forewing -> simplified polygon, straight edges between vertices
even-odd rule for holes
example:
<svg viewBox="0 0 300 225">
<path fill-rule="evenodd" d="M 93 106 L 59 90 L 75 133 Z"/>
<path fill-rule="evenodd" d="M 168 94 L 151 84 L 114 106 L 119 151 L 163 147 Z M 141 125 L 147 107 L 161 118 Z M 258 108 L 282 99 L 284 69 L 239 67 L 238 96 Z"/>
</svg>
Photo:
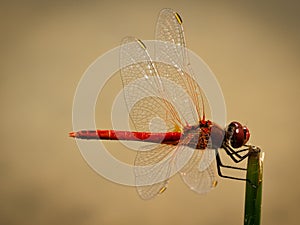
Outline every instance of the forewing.
<svg viewBox="0 0 300 225">
<path fill-rule="evenodd" d="M 157 21 L 155 35 L 155 39 L 164 43 L 156 46 L 156 59 L 162 59 L 159 57 L 168 57 L 167 60 L 170 59 L 182 68 L 189 64 L 186 50 L 185 49 L 186 46 L 184 33 L 181 19 L 178 13 L 177 13 L 171 9 L 165 9 L 161 10 Z M 175 45 L 163 45 L 165 43 L 170 43 Z M 168 53 L 166 54 L 160 54 L 162 53 Z"/>
<path fill-rule="evenodd" d="M 194 119 L 197 123 L 201 118 L 205 119 L 204 105 L 203 100 L 204 96 L 198 84 L 196 83 L 190 63 L 186 47 L 184 32 L 182 24 L 182 20 L 178 13 L 177 13 L 171 9 L 164 9 L 160 12 L 156 26 L 155 39 L 161 42 L 156 43 L 155 51 L 156 55 L 155 60 L 168 64 L 169 66 L 160 67 L 158 70 L 161 76 L 167 76 L 168 78 L 173 80 L 183 87 L 190 97 L 192 101 L 193 105 L 189 106 L 190 110 L 196 109 L 197 113 L 194 117 Z M 172 69 L 175 67 L 176 68 L 176 72 Z"/>
</svg>

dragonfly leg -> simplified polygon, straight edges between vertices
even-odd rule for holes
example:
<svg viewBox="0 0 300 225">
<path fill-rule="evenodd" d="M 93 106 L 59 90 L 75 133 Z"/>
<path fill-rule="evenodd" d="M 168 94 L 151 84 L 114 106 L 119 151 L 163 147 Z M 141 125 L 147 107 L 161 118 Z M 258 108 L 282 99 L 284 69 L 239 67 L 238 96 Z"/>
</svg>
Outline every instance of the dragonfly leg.
<svg viewBox="0 0 300 225">
<path fill-rule="evenodd" d="M 237 152 L 235 149 L 233 154 L 235 154 L 241 156 L 237 153 L 248 151 L 249 151 L 249 148 L 245 148 L 245 149 L 238 150 Z"/>
<path fill-rule="evenodd" d="M 232 155 L 234 155 L 239 158 L 243 158 L 243 156 L 239 154 L 239 153 L 247 151 L 249 151 L 249 147 L 245 148 L 246 149 L 236 150 L 231 147 L 231 146 L 226 143 L 224 143 L 223 147 L 227 149 Z"/>
<path fill-rule="evenodd" d="M 246 158 L 248 157 L 249 153 L 248 151 L 244 156 L 243 154 L 243 156 L 238 153 L 242 152 L 250 150 L 248 149 L 250 148 L 239 150 L 237 151 L 233 149 L 229 146 L 225 144 L 222 146 L 223 148 L 230 157 L 235 163 L 238 163 L 242 161 Z"/>
<path fill-rule="evenodd" d="M 224 166 L 221 161 L 219 154 L 216 154 L 217 168 L 218 174 L 220 177 L 229 179 L 238 180 L 249 182 L 253 187 L 253 185 L 256 186 L 248 179 L 235 177 L 231 176 L 223 175 L 221 169 L 221 167 L 223 167 L 235 169 L 242 169 L 243 171 L 243 168 L 239 168 L 235 167 L 233 168 L 229 166 Z"/>
<path fill-rule="evenodd" d="M 216 156 L 218 157 L 217 160 L 219 166 L 222 167 L 231 169 L 242 170 L 248 170 L 245 168 L 232 166 L 226 165 L 223 164 L 221 160 L 220 155 L 219 156 L 217 149 L 216 152 Z"/>
</svg>

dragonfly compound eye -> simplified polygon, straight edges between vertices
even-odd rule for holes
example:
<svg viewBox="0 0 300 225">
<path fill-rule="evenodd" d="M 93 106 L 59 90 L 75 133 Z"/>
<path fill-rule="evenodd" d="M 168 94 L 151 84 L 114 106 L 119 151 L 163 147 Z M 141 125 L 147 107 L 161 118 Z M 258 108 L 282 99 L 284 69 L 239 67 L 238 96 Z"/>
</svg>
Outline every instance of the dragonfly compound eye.
<svg viewBox="0 0 300 225">
<path fill-rule="evenodd" d="M 243 142 L 244 146 L 248 141 L 250 138 L 250 134 L 249 129 L 245 126 L 243 126 L 244 138 L 244 144 Z"/>
<path fill-rule="evenodd" d="M 231 122 L 228 127 L 227 130 L 227 136 L 229 140 L 232 147 L 234 148 L 238 148 L 244 145 L 248 140 L 250 136 L 249 130 L 245 127 L 244 127 L 238 122 Z M 244 132 L 244 128 L 246 128 L 245 130 Z"/>
</svg>

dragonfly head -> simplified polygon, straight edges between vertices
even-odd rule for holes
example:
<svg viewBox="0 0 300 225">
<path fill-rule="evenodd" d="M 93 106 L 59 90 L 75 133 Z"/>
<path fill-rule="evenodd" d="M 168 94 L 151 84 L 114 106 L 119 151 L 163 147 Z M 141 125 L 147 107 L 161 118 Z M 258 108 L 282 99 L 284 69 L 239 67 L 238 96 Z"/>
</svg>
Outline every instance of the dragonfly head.
<svg viewBox="0 0 300 225">
<path fill-rule="evenodd" d="M 232 122 L 231 122 L 227 128 L 226 132 L 226 136 L 227 140 L 229 140 L 232 147 L 234 148 L 238 148 L 246 144 L 248 141 L 250 137 L 250 133 L 248 128 L 246 126 L 242 126 L 239 122 L 234 122 L 236 121 Z"/>
</svg>

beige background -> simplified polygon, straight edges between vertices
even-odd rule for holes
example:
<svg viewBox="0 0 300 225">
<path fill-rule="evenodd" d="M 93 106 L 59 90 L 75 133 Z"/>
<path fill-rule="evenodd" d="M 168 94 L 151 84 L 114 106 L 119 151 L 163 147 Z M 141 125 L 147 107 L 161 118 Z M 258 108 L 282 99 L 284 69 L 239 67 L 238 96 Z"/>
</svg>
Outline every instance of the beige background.
<svg viewBox="0 0 300 225">
<path fill-rule="evenodd" d="M 94 59 L 119 44 L 125 35 L 134 35 L 142 39 L 152 39 L 158 11 L 165 7 L 175 8 L 183 18 L 189 48 L 202 57 L 214 72 L 223 90 L 227 105 L 228 121 L 237 120 L 247 124 L 251 132 L 251 143 L 260 146 L 266 153 L 265 163 L 262 224 L 298 224 L 300 195 L 299 164 L 299 86 L 300 30 L 299 5 L 293 1 L 244 2 L 238 1 L 139 1 L 118 2 L 114 1 L 12 1 L 8 3 L 1 2 L 0 12 L 1 18 L 0 53 L 1 145 L 0 171 L 1 175 L 0 194 L 0 224 L 10 225 L 19 224 L 73 224 L 155 224 L 204 224 L 208 225 L 223 224 L 242 224 L 244 201 L 244 183 L 221 179 L 218 188 L 204 196 L 196 195 L 183 184 L 178 175 L 173 179 L 166 193 L 151 201 L 146 202 L 139 199 L 134 188 L 112 183 L 93 172 L 81 156 L 74 140 L 68 138 L 67 133 L 72 130 L 71 114 L 73 97 L 77 84 L 85 70 Z M 119 88 L 118 78 L 114 78 L 115 88 L 106 88 L 102 95 L 101 107 L 97 106 L 97 127 L 110 128 L 110 105 L 114 98 L 109 91 Z M 113 154 L 118 155 L 117 144 L 110 144 L 114 147 Z"/>
</svg>

